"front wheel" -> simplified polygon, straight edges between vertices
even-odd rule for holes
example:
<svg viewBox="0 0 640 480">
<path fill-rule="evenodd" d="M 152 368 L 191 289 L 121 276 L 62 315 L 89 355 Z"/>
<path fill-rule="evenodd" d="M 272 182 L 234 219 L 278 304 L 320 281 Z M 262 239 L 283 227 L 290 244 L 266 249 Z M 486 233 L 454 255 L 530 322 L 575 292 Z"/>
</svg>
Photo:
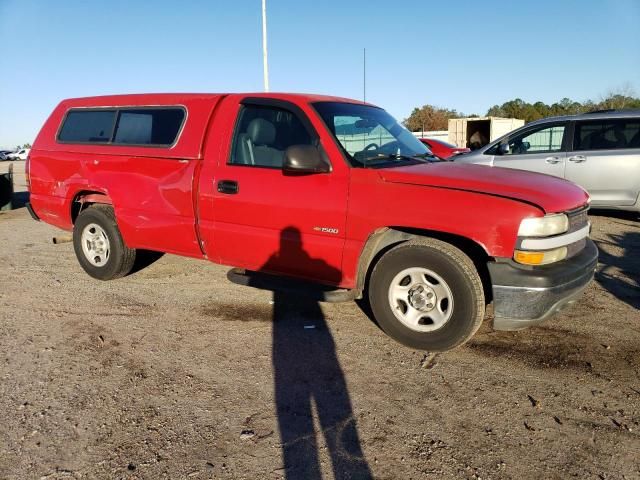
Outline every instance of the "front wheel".
<svg viewBox="0 0 640 480">
<path fill-rule="evenodd" d="M 136 256 L 136 250 L 128 248 L 123 240 L 116 222 L 113 209 L 110 205 L 94 204 L 80 213 L 74 225 L 73 236 L 74 249 L 78 260 L 83 269 L 94 278 L 102 280 L 108 280 L 118 278 L 127 275 L 133 267 Z"/>
<path fill-rule="evenodd" d="M 382 257 L 372 270 L 369 287 L 369 300 L 374 317 L 380 326 L 388 335 L 408 347 L 435 352 L 450 350 L 468 341 L 480 326 L 484 317 L 484 294 L 481 280 L 471 259 L 459 249 L 442 241 L 424 238 L 409 241 L 393 248 Z"/>
</svg>

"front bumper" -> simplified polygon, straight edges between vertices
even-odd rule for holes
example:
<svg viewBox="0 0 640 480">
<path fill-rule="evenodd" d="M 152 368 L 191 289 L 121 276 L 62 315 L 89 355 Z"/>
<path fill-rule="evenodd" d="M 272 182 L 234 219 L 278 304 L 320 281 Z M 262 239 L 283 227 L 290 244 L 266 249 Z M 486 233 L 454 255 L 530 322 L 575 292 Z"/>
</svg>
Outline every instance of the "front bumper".
<svg viewBox="0 0 640 480">
<path fill-rule="evenodd" d="M 531 268 L 521 267 L 511 262 L 490 262 L 488 266 L 492 284 L 495 317 L 493 323 L 494 330 L 518 330 L 540 323 L 564 308 L 574 303 L 593 278 L 598 258 L 598 249 L 591 240 L 587 239 L 586 246 L 580 253 L 569 259 L 553 264 Z"/>
</svg>

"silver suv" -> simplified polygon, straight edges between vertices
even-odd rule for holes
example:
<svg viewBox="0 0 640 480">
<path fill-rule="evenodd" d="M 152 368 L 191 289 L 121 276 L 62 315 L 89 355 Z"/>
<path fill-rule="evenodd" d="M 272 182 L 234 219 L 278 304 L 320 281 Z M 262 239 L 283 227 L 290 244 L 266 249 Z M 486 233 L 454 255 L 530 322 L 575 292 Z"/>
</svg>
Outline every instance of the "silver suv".
<svg viewBox="0 0 640 480">
<path fill-rule="evenodd" d="M 640 211 L 640 110 L 615 111 L 611 110 L 568 116 L 547 118 L 530 123 L 471 153 L 454 157 L 456 163 L 471 163 L 533 171 L 561 177 L 574 182 L 587 190 L 592 198 L 592 207 L 611 208 Z"/>
</svg>

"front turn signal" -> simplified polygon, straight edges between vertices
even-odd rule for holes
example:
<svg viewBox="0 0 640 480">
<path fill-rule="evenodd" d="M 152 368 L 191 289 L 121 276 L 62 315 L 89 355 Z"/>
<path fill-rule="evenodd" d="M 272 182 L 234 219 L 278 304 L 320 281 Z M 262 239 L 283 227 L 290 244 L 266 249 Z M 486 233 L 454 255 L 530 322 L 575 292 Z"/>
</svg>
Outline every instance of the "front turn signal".
<svg viewBox="0 0 640 480">
<path fill-rule="evenodd" d="M 543 265 L 553 263 L 565 259 L 567 255 L 567 247 L 561 247 L 556 249 L 543 251 L 533 251 L 515 250 L 514 255 L 514 260 L 520 264 L 529 265 Z"/>
</svg>

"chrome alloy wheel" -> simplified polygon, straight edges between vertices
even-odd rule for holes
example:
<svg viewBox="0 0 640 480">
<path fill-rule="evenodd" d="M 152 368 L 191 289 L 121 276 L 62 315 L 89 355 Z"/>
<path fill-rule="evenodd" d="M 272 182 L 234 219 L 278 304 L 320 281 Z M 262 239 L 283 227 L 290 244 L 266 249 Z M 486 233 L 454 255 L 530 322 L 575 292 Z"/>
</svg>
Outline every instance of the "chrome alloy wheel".
<svg viewBox="0 0 640 480">
<path fill-rule="evenodd" d="M 87 260 L 94 266 L 99 267 L 106 265 L 109 257 L 110 249 L 110 245 L 108 237 L 102 227 L 95 223 L 91 223 L 86 225 L 82 232 L 81 239 L 82 250 Z"/>
<path fill-rule="evenodd" d="M 391 309 L 398 320 L 412 330 L 420 332 L 431 332 L 439 329 L 446 324 L 451 317 L 454 308 L 453 295 L 451 289 L 441 276 L 428 269 L 420 267 L 412 267 L 403 270 L 396 275 L 389 286 L 388 297 Z"/>
</svg>

